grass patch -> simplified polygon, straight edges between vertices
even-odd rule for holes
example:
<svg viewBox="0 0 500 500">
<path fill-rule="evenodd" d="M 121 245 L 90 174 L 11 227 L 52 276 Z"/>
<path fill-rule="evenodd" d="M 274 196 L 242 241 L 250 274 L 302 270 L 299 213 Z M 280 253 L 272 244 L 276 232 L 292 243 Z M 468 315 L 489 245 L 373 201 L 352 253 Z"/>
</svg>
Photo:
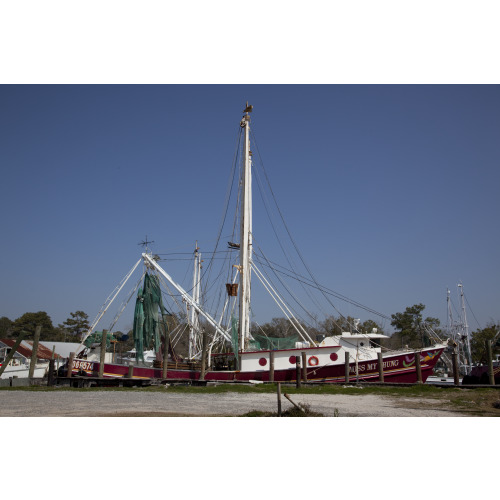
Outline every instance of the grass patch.
<svg viewBox="0 0 500 500">
<path fill-rule="evenodd" d="M 461 391 L 460 389 L 455 389 L 450 393 L 448 398 L 450 406 L 457 410 L 473 416 L 500 416 L 500 405 L 495 408 L 495 403 L 499 402 L 499 391 L 494 389 L 481 388 Z"/>
<path fill-rule="evenodd" d="M 277 393 L 277 384 L 221 384 L 211 386 L 201 386 L 179 385 L 140 387 L 104 387 L 74 388 L 67 386 L 50 387 L 40 386 L 0 387 L 0 390 L 45 392 L 58 391 L 91 391 L 131 391 L 154 392 L 163 392 L 217 394 L 233 392 L 240 393 Z M 355 395 L 359 396 L 366 394 L 399 397 L 439 397 L 444 394 L 448 394 L 452 391 L 463 391 L 460 389 L 443 389 L 430 385 L 418 385 L 402 387 L 388 386 L 373 386 L 365 385 L 361 386 L 337 384 L 331 384 L 304 386 L 298 389 L 292 384 L 282 384 L 282 390 L 290 394 L 332 394 Z M 484 389 L 466 389 L 464 393 L 475 391 L 492 391 L 499 394 L 496 390 Z"/>
<path fill-rule="evenodd" d="M 325 415 L 321 413 L 311 410 L 310 405 L 302 405 L 303 411 L 293 407 L 283 412 L 282 413 L 281 417 L 324 417 Z M 277 412 L 266 412 L 257 410 L 253 410 L 241 416 L 244 417 L 278 417 Z M 338 412 L 337 410 L 335 416 L 338 416 Z"/>
</svg>

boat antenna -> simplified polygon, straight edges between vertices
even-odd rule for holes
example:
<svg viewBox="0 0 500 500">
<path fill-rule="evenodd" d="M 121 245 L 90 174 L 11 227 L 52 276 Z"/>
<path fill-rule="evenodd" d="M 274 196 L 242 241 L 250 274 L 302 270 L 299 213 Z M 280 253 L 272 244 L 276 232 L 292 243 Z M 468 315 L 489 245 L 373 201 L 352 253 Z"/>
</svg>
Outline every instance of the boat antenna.
<svg viewBox="0 0 500 500">
<path fill-rule="evenodd" d="M 148 240 L 147 234 L 144 240 L 137 244 L 145 249 L 145 253 L 149 253 L 149 250 L 148 245 L 154 243 L 154 241 Z"/>
</svg>

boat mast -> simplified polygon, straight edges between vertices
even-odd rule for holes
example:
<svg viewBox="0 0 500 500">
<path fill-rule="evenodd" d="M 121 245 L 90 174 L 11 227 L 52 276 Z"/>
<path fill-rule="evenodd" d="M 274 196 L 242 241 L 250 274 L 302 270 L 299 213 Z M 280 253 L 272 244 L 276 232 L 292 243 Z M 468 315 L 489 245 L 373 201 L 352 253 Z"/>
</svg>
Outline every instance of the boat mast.
<svg viewBox="0 0 500 500">
<path fill-rule="evenodd" d="M 193 307 L 191 307 L 191 315 L 189 337 L 188 354 L 190 360 L 197 354 L 197 347 L 200 328 L 199 327 L 199 312 Z M 198 304 L 200 300 L 201 262 L 201 254 L 199 253 L 199 249 L 196 242 L 194 254 L 194 263 L 193 278 L 192 295 L 193 301 Z"/>
<path fill-rule="evenodd" d="M 462 318 L 462 323 L 463 333 L 466 349 L 463 349 L 467 352 L 465 353 L 467 362 L 466 370 L 466 374 L 470 374 L 472 368 L 471 349 L 470 342 L 469 329 L 466 316 L 465 300 L 463 291 L 463 287 L 462 283 L 457 285 L 460 291 L 461 300 Z"/>
<path fill-rule="evenodd" d="M 449 288 L 447 288 L 447 330 L 449 334 L 452 338 L 457 344 L 458 349 L 460 350 L 460 340 L 454 320 L 453 321 L 452 307 Z"/>
<path fill-rule="evenodd" d="M 244 169 L 242 181 L 242 193 L 240 243 L 240 290 L 239 313 L 239 349 L 243 351 L 247 349 L 250 331 L 250 319 L 249 315 L 250 309 L 251 285 L 251 268 L 250 264 L 252 251 L 252 197 L 251 174 L 250 131 L 250 113 L 253 107 L 247 101 L 243 117 L 240 123 L 245 132 L 244 147 Z"/>
</svg>

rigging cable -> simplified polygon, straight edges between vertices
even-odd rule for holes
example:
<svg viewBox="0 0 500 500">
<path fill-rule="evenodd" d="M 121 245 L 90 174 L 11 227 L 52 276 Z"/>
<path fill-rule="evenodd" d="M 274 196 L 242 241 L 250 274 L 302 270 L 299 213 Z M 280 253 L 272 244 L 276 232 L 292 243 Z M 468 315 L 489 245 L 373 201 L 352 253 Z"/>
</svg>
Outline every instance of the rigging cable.
<svg viewBox="0 0 500 500">
<path fill-rule="evenodd" d="M 344 320 L 348 321 L 340 312 L 322 290 L 314 276 L 306 263 L 295 242 L 284 219 L 284 217 L 277 203 L 277 201 L 269 181 L 257 144 L 254 134 L 252 134 L 261 165 L 263 171 L 272 196 L 274 202 L 284 226 L 287 233 L 294 248 L 302 263 L 311 277 L 313 282 L 316 284 L 318 289 L 320 290 L 327 301 Z"/>
<path fill-rule="evenodd" d="M 279 246 L 288 263 L 293 270 L 294 266 L 290 259 L 292 258 L 288 254 L 283 246 L 274 223 L 273 222 L 269 208 L 265 198 L 265 191 L 261 182 L 257 169 L 254 170 L 259 191 L 266 213 Z M 306 294 L 309 298 L 316 306 L 320 310 L 325 317 L 328 314 L 323 309 L 321 305 L 314 296 L 309 293 L 311 292 L 302 286 Z M 261 167 L 264 171 L 262 164 Z M 269 181 L 268 186 L 270 187 Z"/>
<path fill-rule="evenodd" d="M 259 260 L 262 265 L 266 265 L 276 271 L 290 278 L 303 283 L 311 287 L 319 290 L 336 298 L 368 312 L 375 315 L 387 320 L 392 319 L 386 315 L 361 304 L 343 295 L 315 282 L 314 281 L 314 286 L 308 278 L 295 273 L 295 275 L 289 274 L 285 272 L 278 269 L 274 269 L 270 264 L 287 269 L 269 260 L 267 264 Z M 294 272 L 290 270 L 286 271 Z"/>
</svg>

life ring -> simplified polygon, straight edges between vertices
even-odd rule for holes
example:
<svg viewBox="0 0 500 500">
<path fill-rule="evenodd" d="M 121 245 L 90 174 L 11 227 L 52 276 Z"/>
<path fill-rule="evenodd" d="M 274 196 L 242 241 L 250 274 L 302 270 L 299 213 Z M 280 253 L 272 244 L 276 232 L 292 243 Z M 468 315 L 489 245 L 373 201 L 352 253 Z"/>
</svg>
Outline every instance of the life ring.
<svg viewBox="0 0 500 500">
<path fill-rule="evenodd" d="M 317 357 L 315 356 L 311 356 L 308 361 L 309 366 L 317 366 L 319 363 L 319 361 Z"/>
</svg>

